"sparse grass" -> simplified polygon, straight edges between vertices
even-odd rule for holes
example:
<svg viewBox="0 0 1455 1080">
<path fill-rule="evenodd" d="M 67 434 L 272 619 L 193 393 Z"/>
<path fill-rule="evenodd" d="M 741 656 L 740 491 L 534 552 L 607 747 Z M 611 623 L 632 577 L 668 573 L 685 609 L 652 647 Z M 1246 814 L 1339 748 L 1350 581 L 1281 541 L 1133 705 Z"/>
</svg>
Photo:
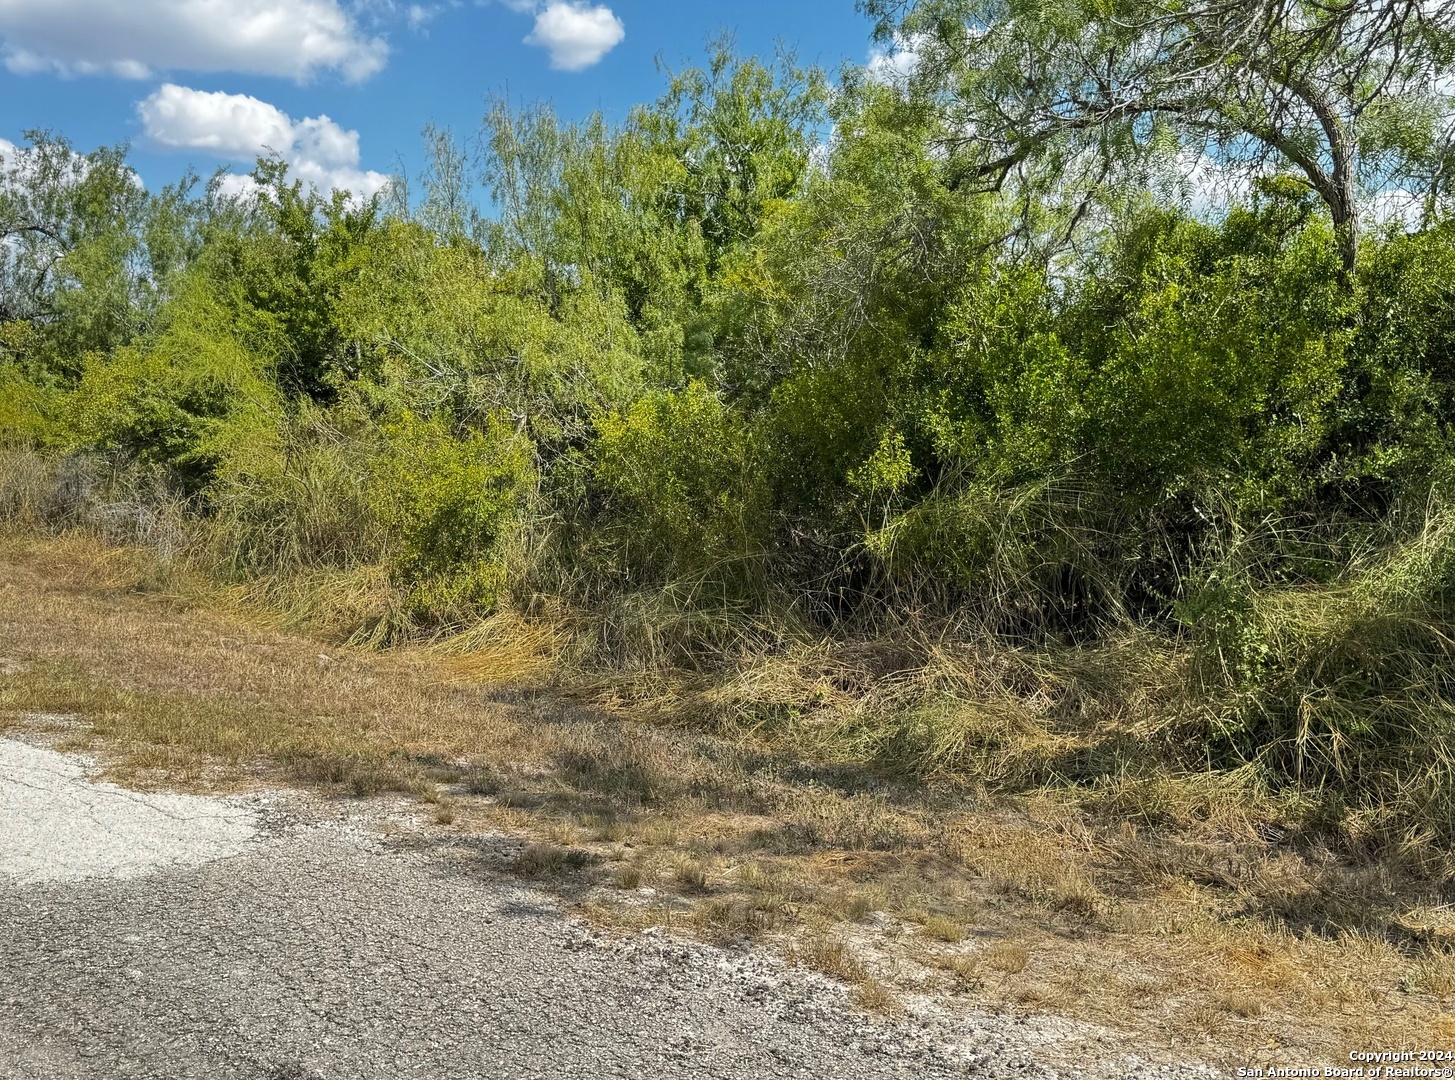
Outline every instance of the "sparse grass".
<svg viewBox="0 0 1455 1080">
<path fill-rule="evenodd" d="M 967 935 L 966 929 L 960 922 L 945 916 L 932 916 L 923 923 L 921 931 L 924 936 L 931 939 L 949 943 L 958 943 L 964 941 Z"/>
<path fill-rule="evenodd" d="M 926 781 L 899 768 L 903 749 L 876 742 L 844 718 L 910 690 L 868 646 L 856 657 L 817 645 L 723 678 L 522 689 L 523 666 L 506 662 L 509 627 L 491 628 L 489 664 L 436 645 L 377 653 L 286 631 L 287 620 L 150 553 L 70 536 L 0 538 L 0 726 L 39 726 L 110 755 L 113 775 L 133 785 L 311 783 L 342 796 L 411 792 L 457 830 L 503 829 L 529 840 L 512 869 L 573 899 L 600 883 L 582 910 L 622 928 L 660 924 L 710 939 L 774 942 L 805 964 L 853 984 L 869 1011 L 886 1012 L 860 946 L 912 964 L 974 1003 L 1061 1009 L 1130 1031 L 1140 1043 L 1214 1035 L 1197 1052 L 1233 1060 L 1276 1037 L 1292 1062 L 1331 1057 L 1368 1041 L 1411 1044 L 1455 1037 L 1448 888 L 1424 873 L 1431 848 L 1413 837 L 1408 862 L 1353 843 L 1344 825 L 1320 832 L 1319 806 L 1268 790 L 1253 771 L 1222 776 L 1145 772 L 1084 785 L 1059 781 L 1043 769 L 1053 751 L 1073 765 L 1108 742 L 1083 679 L 1121 680 L 1132 656 L 1055 681 L 1022 657 L 939 657 L 934 678 L 983 695 L 1010 684 L 1023 702 L 1039 700 L 1051 744 L 1002 719 L 997 750 L 933 750 L 1030 785 L 1013 797 L 935 765 Z M 673 895 L 649 903 L 632 894 L 647 880 Z M 775 695 L 795 706 L 747 719 Z"/>
<path fill-rule="evenodd" d="M 763 908 L 741 898 L 707 900 L 696 905 L 690 917 L 690 923 L 709 940 L 724 942 L 735 940 L 757 940 L 777 925 L 778 921 L 774 912 Z"/>
<path fill-rule="evenodd" d="M 902 1001 L 891 990 L 882 983 L 871 978 L 866 978 L 856 985 L 851 996 L 852 1002 L 860 1009 L 868 1013 L 886 1016 L 896 1016 L 904 1012 Z"/>
<path fill-rule="evenodd" d="M 865 966 L 842 941 L 822 936 L 810 935 L 793 945 L 790 954 L 791 958 L 801 965 L 852 985 L 863 984 L 869 980 L 869 973 Z"/>
<path fill-rule="evenodd" d="M 512 872 L 525 877 L 544 877 L 582 869 L 589 865 L 593 860 L 589 852 L 546 844 L 528 844 L 511 863 Z"/>
<path fill-rule="evenodd" d="M 970 992 L 980 989 L 983 982 L 979 957 L 972 954 L 957 953 L 945 954 L 932 953 L 927 955 L 927 962 L 933 967 L 946 972 L 951 976 L 954 989 L 960 992 Z"/>
<path fill-rule="evenodd" d="M 673 869 L 672 880 L 676 887 L 684 893 L 690 895 L 702 895 L 709 891 L 707 870 L 700 861 L 689 856 L 680 859 Z"/>
</svg>

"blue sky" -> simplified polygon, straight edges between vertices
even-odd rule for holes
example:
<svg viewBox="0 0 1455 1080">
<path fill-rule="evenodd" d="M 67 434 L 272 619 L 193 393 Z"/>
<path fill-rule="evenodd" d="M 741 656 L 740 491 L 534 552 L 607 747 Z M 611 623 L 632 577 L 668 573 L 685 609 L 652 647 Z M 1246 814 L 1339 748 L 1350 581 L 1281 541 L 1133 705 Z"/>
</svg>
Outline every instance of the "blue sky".
<svg viewBox="0 0 1455 1080">
<path fill-rule="evenodd" d="M 725 29 L 735 34 L 741 51 L 768 55 L 779 40 L 827 68 L 868 59 L 870 25 L 849 0 L 739 0 L 731 4 L 686 4 L 647 0 L 0 0 L 0 140 L 19 143 L 26 128 L 48 128 L 68 136 L 79 150 L 128 140 L 143 181 L 155 188 L 178 177 L 190 163 L 205 174 L 225 163 L 244 173 L 257 149 L 270 146 L 295 162 L 297 173 L 320 185 L 371 186 L 402 163 L 413 174 L 421 164 L 419 131 L 428 120 L 464 135 L 476 131 L 487 94 L 506 92 L 515 101 L 548 100 L 565 116 L 578 117 L 597 109 L 619 119 L 632 104 L 656 98 L 663 84 L 654 62 L 658 56 L 674 67 L 699 60 L 708 37 Z"/>
</svg>

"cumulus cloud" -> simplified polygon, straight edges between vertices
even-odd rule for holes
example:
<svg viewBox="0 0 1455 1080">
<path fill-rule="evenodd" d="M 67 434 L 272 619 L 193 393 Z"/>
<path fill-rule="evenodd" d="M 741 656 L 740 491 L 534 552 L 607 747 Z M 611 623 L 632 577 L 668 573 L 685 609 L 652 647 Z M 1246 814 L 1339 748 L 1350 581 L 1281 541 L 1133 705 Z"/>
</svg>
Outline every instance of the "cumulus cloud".
<svg viewBox="0 0 1455 1080">
<path fill-rule="evenodd" d="M 137 106 L 147 137 L 166 148 L 201 150 L 226 159 L 250 162 L 261 156 L 277 155 L 289 163 L 289 174 L 321 190 L 345 190 L 365 199 L 384 190 L 390 179 L 382 173 L 360 170 L 359 132 L 344 129 L 325 115 L 295 120 L 271 104 L 250 96 L 202 91 L 167 83 Z M 245 177 L 229 177 L 223 189 L 235 194 L 246 190 L 251 182 Z"/>
<path fill-rule="evenodd" d="M 352 80 L 364 79 L 384 66 L 388 50 L 382 38 L 366 36 L 338 0 L 21 0 L 0 0 L 0 52 L 8 69 L 16 73 L 54 72 L 65 75 L 111 74 L 129 78 L 147 78 L 156 70 L 234 71 L 303 79 L 323 71 L 337 71 Z"/>
<path fill-rule="evenodd" d="M 553 0 L 537 13 L 533 30 L 524 43 L 549 50 L 551 68 L 568 71 L 580 71 L 597 63 L 625 37 L 625 29 L 621 20 L 606 6 L 589 6 L 585 3 L 568 0 Z"/>
<path fill-rule="evenodd" d="M 888 86 L 902 86 L 913 76 L 921 61 L 920 50 L 923 44 L 923 38 L 897 38 L 890 47 L 877 47 L 871 51 L 866 67 L 869 79 Z"/>
</svg>

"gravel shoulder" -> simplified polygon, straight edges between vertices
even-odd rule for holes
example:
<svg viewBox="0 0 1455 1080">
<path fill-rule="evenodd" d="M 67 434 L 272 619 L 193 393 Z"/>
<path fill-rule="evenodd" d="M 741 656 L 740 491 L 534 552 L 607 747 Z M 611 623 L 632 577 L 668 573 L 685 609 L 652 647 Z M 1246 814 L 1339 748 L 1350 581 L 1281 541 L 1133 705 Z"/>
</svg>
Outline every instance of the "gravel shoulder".
<svg viewBox="0 0 1455 1080">
<path fill-rule="evenodd" d="M 0 1079 L 125 1078 L 295 1080 L 303 1078 L 680 1077 L 1125 1077 L 1221 1075 L 1203 1067 L 1148 1064 L 1120 1051 L 1103 1032 L 1070 1021 L 917 1008 L 904 1020 L 871 1019 L 849 1008 L 846 988 L 751 949 L 717 949 L 656 932 L 612 937 L 566 916 L 553 898 L 515 883 L 492 869 L 519 842 L 508 836 L 445 837 L 416 819 L 407 801 L 387 799 L 329 801 L 286 791 L 220 798 L 132 792 L 89 779 L 86 762 L 26 742 L 0 741 Z"/>
</svg>

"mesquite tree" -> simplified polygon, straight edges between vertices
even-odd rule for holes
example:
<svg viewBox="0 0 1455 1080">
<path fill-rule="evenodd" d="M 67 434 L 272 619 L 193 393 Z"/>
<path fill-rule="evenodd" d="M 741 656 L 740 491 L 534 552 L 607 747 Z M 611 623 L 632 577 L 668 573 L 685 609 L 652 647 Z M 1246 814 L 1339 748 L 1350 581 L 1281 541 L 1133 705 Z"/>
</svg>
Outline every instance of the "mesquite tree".
<svg viewBox="0 0 1455 1080">
<path fill-rule="evenodd" d="M 1352 270 L 1358 249 L 1360 200 L 1401 191 L 1434 201 L 1449 181 L 1448 80 L 1455 71 L 1455 5 L 1441 0 L 862 0 L 861 7 L 876 19 L 879 38 L 918 55 L 912 91 L 942 109 L 950 184 L 1002 190 L 1010 184 L 1058 183 L 1097 188 L 1145 165 L 1156 152 L 1180 152 L 1208 166 L 1257 177 L 1281 169 L 1299 177 L 1327 207 L 1337 232 L 1346 271 Z"/>
</svg>

